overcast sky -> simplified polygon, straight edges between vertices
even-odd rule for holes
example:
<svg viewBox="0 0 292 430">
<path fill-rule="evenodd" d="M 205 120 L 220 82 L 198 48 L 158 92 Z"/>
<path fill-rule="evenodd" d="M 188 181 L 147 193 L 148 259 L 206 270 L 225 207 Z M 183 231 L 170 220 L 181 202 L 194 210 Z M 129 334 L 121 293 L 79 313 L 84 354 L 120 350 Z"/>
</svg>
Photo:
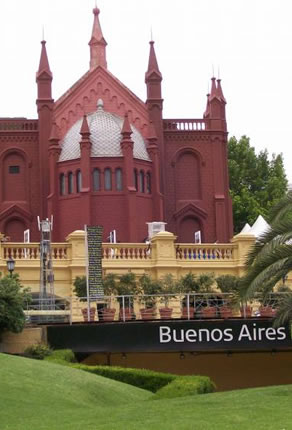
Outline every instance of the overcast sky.
<svg viewBox="0 0 292 430">
<path fill-rule="evenodd" d="M 151 27 L 160 70 L 163 76 L 164 118 L 201 118 L 205 108 L 208 85 L 213 72 L 218 78 L 218 68 L 227 104 L 227 116 L 229 135 L 239 137 L 244 134 L 248 136 L 258 152 L 266 147 L 270 154 L 283 152 L 288 180 L 292 183 L 292 105 L 292 23 L 292 0 L 283 0 L 97 0 L 97 6 L 101 9 L 100 20 L 104 36 L 107 42 L 107 58 L 109 70 L 144 101 L 146 95 L 144 76 L 147 67 Z M 92 28 L 94 0 L 1 0 L 0 31 L 1 50 L 0 95 L 0 116 L 37 118 L 35 74 L 38 68 L 43 26 L 51 70 L 53 74 L 53 96 L 56 100 L 80 77 L 89 69 L 89 42 Z"/>
</svg>

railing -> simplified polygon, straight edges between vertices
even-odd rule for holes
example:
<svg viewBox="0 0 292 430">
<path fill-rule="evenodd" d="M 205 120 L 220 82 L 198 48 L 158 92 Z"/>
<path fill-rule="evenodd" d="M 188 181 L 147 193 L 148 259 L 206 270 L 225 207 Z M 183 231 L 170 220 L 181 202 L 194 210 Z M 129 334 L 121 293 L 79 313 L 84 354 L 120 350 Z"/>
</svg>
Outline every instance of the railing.
<svg viewBox="0 0 292 430">
<path fill-rule="evenodd" d="M 229 260 L 233 259 L 233 255 L 234 245 L 230 244 L 226 245 L 214 244 L 216 245 L 208 245 L 204 244 L 196 245 L 188 245 L 178 244 L 176 247 L 176 258 L 182 260 L 195 261 L 193 260 L 208 261 Z"/>
<path fill-rule="evenodd" d="M 91 297 L 88 302 L 86 298 L 75 298 L 35 299 L 27 303 L 25 310 L 29 323 L 53 323 L 59 322 L 68 323 L 85 321 L 106 322 L 124 322 L 138 320 L 158 320 L 183 319 L 188 320 L 195 319 L 199 320 L 210 319 L 245 318 L 271 318 L 275 317 L 278 304 L 282 293 L 273 293 L 263 299 L 260 295 L 251 302 L 240 304 L 232 294 L 213 292 L 206 293 L 155 295 L 134 295 Z"/>
<path fill-rule="evenodd" d="M 207 124 L 208 124 L 207 120 L 201 119 L 165 119 L 163 122 L 163 126 L 165 131 L 202 131 L 207 130 Z"/>
<path fill-rule="evenodd" d="M 198 261 L 202 262 L 207 261 L 219 262 L 233 259 L 234 247 L 236 246 L 231 244 L 224 245 L 218 244 L 214 245 L 204 244 L 189 245 L 183 244 L 178 244 L 175 246 L 176 258 L 183 261 Z M 102 246 L 102 258 L 105 260 L 147 260 L 151 259 L 151 247 L 147 244 L 133 244 L 129 245 L 123 244 L 110 244 L 104 243 Z M 39 243 L 1 243 L 1 258 L 5 260 L 11 258 L 18 260 L 24 259 L 31 260 L 39 260 L 40 256 Z M 71 244 L 65 243 L 52 243 L 52 247 L 53 260 L 68 260 L 68 250 Z"/>
<path fill-rule="evenodd" d="M 38 298 L 36 299 L 32 299 L 25 304 L 24 312 L 26 316 L 27 323 L 39 324 L 48 323 L 68 323 L 72 324 L 72 298 L 61 298 L 49 297 L 42 299 Z"/>
<path fill-rule="evenodd" d="M 11 118 L 12 119 L 0 119 L 0 132 L 3 131 L 37 131 L 38 129 L 38 120 L 28 120 L 24 118 L 15 119 Z"/>
<path fill-rule="evenodd" d="M 126 244 L 102 244 L 102 258 L 106 260 L 124 259 L 127 260 L 145 260 L 151 258 L 151 254 L 149 245 L 147 244 L 137 243 L 139 244 L 132 244 L 127 246 Z"/>
<path fill-rule="evenodd" d="M 16 260 L 39 260 L 40 256 L 40 252 L 39 243 L 1 243 L 1 254 L 2 259 L 12 258 Z M 68 252 L 69 245 L 66 243 L 60 243 L 51 245 L 52 255 L 54 260 L 66 260 L 68 257 Z"/>
</svg>

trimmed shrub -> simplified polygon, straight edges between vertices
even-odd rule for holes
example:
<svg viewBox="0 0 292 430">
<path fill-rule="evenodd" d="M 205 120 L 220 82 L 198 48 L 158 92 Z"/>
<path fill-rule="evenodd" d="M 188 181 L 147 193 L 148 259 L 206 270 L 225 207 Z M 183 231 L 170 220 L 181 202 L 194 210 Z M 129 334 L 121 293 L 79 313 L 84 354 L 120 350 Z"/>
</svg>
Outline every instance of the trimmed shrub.
<svg viewBox="0 0 292 430">
<path fill-rule="evenodd" d="M 152 398 L 153 399 L 173 398 L 199 394 L 211 393 L 211 392 L 215 391 L 215 385 L 208 376 L 194 376 L 188 375 L 190 376 L 185 376 L 177 377 L 171 382 L 167 385 L 158 390 Z"/>
<path fill-rule="evenodd" d="M 46 361 L 56 362 L 61 364 L 72 363 L 76 363 L 77 359 L 76 361 L 75 355 L 73 351 L 69 349 L 59 349 L 61 350 L 56 350 L 52 351 L 52 353 L 46 357 L 45 358 Z"/>
<path fill-rule="evenodd" d="M 53 352 L 50 347 L 46 344 L 42 343 L 38 343 L 30 346 L 26 348 L 24 352 L 24 356 L 28 358 L 43 360 L 46 357 L 50 356 L 52 353 Z"/>
<path fill-rule="evenodd" d="M 81 364 L 77 364 L 72 367 L 82 370 L 98 375 L 112 379 L 135 386 L 155 393 L 160 389 L 168 384 L 177 378 L 177 375 L 162 373 L 144 369 L 128 368 L 117 367 L 103 366 L 89 366 Z"/>
</svg>

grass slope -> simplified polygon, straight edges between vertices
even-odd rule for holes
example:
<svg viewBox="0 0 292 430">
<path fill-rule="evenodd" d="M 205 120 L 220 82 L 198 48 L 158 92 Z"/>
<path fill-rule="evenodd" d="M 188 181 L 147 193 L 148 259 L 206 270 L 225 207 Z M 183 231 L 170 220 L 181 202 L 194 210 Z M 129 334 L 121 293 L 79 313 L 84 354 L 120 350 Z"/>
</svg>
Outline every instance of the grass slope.
<svg viewBox="0 0 292 430">
<path fill-rule="evenodd" d="M 147 399 L 153 395 L 147 391 L 96 375 L 47 362 L 0 354 L 0 429 L 50 429 L 66 420 L 73 410 L 75 415 L 81 415 L 88 410 L 96 414 L 103 413 L 105 408 L 113 407 Z"/>
<path fill-rule="evenodd" d="M 0 430 L 70 430 L 177 430 L 292 430 L 292 385 L 225 392 L 192 396 L 174 399 L 152 400 L 152 395 L 142 390 L 78 370 L 43 362 L 8 356 L 0 355 Z"/>
</svg>

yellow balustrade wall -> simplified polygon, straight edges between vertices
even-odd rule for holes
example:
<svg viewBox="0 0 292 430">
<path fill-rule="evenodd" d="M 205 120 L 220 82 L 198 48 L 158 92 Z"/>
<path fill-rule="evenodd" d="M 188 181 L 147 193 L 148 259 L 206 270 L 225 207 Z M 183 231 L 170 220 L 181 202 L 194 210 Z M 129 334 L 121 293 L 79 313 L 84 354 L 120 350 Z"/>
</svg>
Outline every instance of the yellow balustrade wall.
<svg viewBox="0 0 292 430">
<path fill-rule="evenodd" d="M 196 274 L 206 272 L 213 272 L 216 276 L 227 274 L 242 276 L 244 272 L 244 263 L 246 254 L 255 240 L 254 236 L 241 234 L 234 237 L 229 244 L 178 244 L 174 235 L 168 232 L 159 232 L 152 240 L 150 245 L 142 243 L 122 243 L 114 244 L 106 243 L 102 244 L 103 252 L 102 266 L 104 274 L 110 273 L 123 274 L 130 271 L 139 276 L 146 273 L 157 279 L 168 273 L 172 274 L 176 280 L 189 272 Z M 86 268 L 85 237 L 84 231 L 78 230 L 70 234 L 64 243 L 52 243 L 53 257 L 53 263 L 55 282 L 55 294 L 61 297 L 71 297 L 74 279 L 78 276 L 85 275 Z M 15 270 L 20 276 L 22 284 L 31 287 L 31 292 L 39 292 L 40 266 L 39 243 L 11 243 L 1 241 L 0 246 L 0 272 L 7 274 L 6 260 L 11 256 L 15 261 Z"/>
</svg>

